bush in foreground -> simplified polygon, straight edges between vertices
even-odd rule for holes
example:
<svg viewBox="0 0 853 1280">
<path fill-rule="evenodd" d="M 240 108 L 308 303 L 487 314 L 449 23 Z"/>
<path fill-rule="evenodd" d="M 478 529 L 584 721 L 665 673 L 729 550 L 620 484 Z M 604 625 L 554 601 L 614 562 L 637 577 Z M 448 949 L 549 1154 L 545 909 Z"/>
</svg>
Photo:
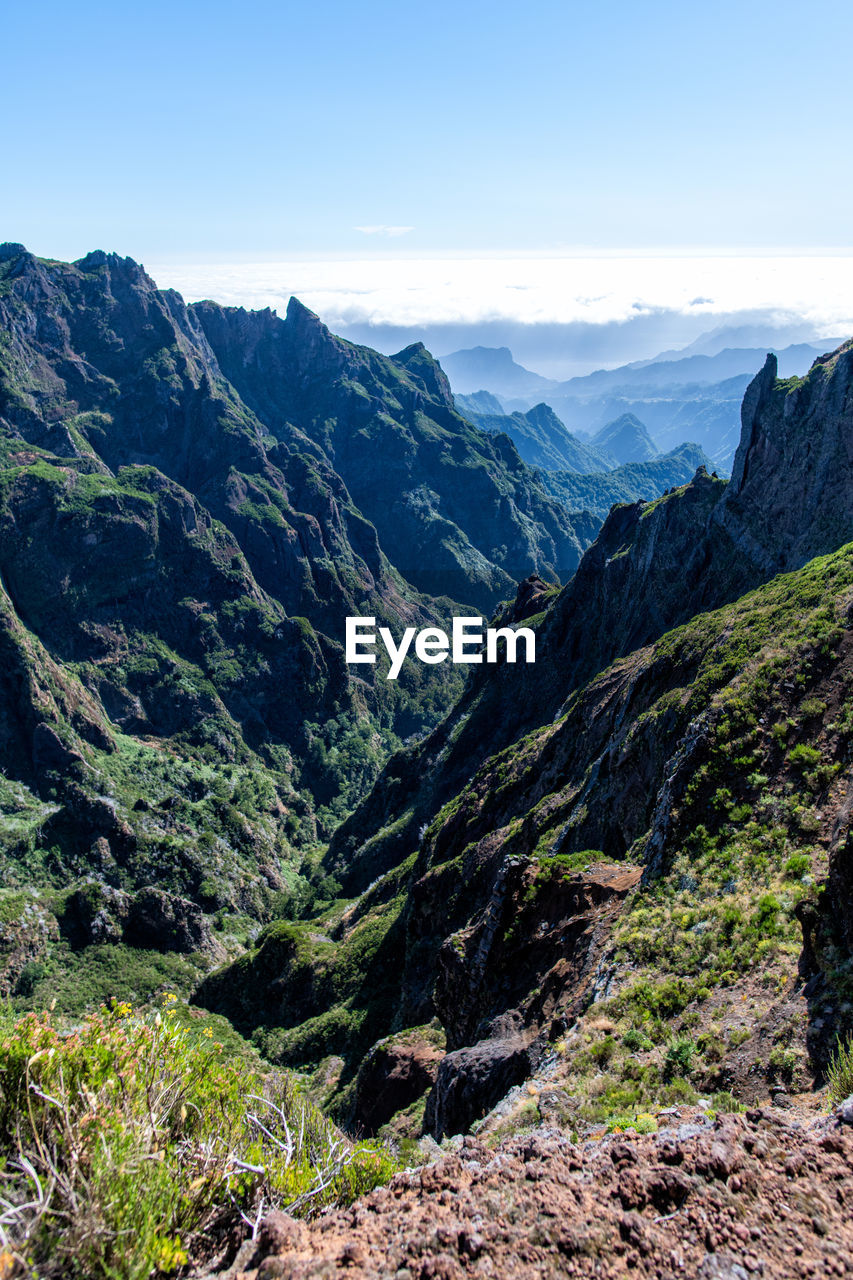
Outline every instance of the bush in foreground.
<svg viewBox="0 0 853 1280">
<path fill-rule="evenodd" d="M 64 1035 L 52 1025 L 50 1014 L 30 1014 L 0 1036 L 0 1256 L 3 1276 L 19 1273 L 104 1280 L 136 1280 L 177 1271 L 191 1261 L 210 1256 L 240 1224 L 247 1234 L 271 1207 L 307 1217 L 326 1206 L 346 1204 L 390 1177 L 397 1167 L 386 1151 L 373 1145 L 352 1143 L 297 1092 L 291 1077 L 280 1072 L 264 1076 L 228 1059 L 209 1031 L 199 1034 L 178 1025 L 171 996 L 162 1014 L 134 1015 L 129 1005 L 117 1003 L 88 1018 L 74 1034 Z"/>
<path fill-rule="evenodd" d="M 853 1094 L 853 1036 L 849 1036 L 845 1041 L 839 1040 L 830 1061 L 826 1074 L 829 1100 L 835 1105 L 843 1101 Z"/>
</svg>

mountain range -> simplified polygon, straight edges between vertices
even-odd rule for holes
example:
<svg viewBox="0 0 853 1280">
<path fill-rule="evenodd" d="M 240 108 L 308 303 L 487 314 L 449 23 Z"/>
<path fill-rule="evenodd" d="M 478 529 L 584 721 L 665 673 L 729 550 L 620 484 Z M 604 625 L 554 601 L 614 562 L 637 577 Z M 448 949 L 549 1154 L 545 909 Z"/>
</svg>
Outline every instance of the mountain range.
<svg viewBox="0 0 853 1280">
<path fill-rule="evenodd" d="M 720 347 L 719 342 L 754 337 L 752 330 L 724 330 L 717 338 L 712 334 L 681 352 L 669 351 L 655 358 L 581 376 L 562 382 L 539 383 L 533 391 L 529 386 L 530 372 L 515 364 L 508 350 L 475 349 L 476 359 L 466 350 L 442 358 L 454 388 L 468 395 L 483 390 L 497 395 L 506 413 L 525 412 L 536 399 L 548 404 L 572 433 L 583 436 L 598 432 L 627 413 L 641 419 L 661 449 L 668 451 L 687 441 L 698 443 L 720 471 L 730 471 L 739 434 L 739 406 L 748 383 L 764 362 L 768 347 Z M 771 352 L 776 355 L 781 376 L 802 375 L 825 347 L 800 342 Z"/>
<path fill-rule="evenodd" d="M 698 444 L 666 445 L 654 421 L 627 407 L 581 440 L 548 401 L 514 409 L 488 389 L 454 397 L 443 369 L 419 343 L 388 357 L 338 338 L 295 299 L 284 316 L 184 301 L 130 259 L 100 252 L 63 264 L 2 244 L 0 264 L 0 989 L 13 1013 L 46 1008 L 67 1029 L 103 1002 L 121 1039 L 124 1002 L 179 1002 L 188 1023 L 212 1013 L 234 1052 L 300 1072 L 299 1088 L 354 1132 L 381 1136 L 404 1163 L 425 1164 L 445 1149 L 458 1161 L 413 1172 L 350 1212 L 353 1237 L 414 1189 L 435 1212 L 453 1203 L 449 1180 L 471 1187 L 502 1139 L 501 1178 L 431 1250 L 425 1274 L 461 1274 L 486 1249 L 473 1227 L 545 1185 L 599 1189 L 600 1251 L 591 1227 L 536 1209 L 535 1263 L 613 1255 L 661 1258 L 659 1228 L 686 1204 L 710 1257 L 708 1210 L 727 1218 L 776 1161 L 793 1212 L 825 1224 L 823 1200 L 797 1198 L 807 1160 L 775 1112 L 812 1105 L 853 1025 L 853 489 L 853 340 L 791 375 L 772 352 L 745 385 L 730 479 L 718 474 Z M 472 610 L 536 634 L 536 662 L 471 665 L 404 663 L 399 681 L 386 680 L 387 660 L 351 671 L 343 650 L 344 618 L 369 615 L 390 629 L 439 627 Z M 669 395 L 669 360 L 565 397 L 597 413 L 633 388 Z M 310 1248 L 299 1222 L 273 1214 L 239 1258 Z M 848 1148 L 837 1122 L 817 1133 L 814 1177 Z M 686 357 L 718 363 L 708 376 L 731 372 L 727 350 Z M 463 1260 L 438 1270 L 439 1244 Z M 349 1239 L 340 1266 L 365 1262 Z M 646 1150 L 624 1132 L 657 1134 Z"/>
<path fill-rule="evenodd" d="M 94 874 L 114 899 L 112 916 L 99 915 L 99 887 L 54 908 L 68 925 L 44 933 L 66 945 L 146 937 L 136 918 L 161 918 L 164 939 L 207 937 L 210 917 L 239 932 L 298 882 L 303 858 L 371 783 L 391 748 L 438 720 L 461 680 L 455 667 L 407 666 L 399 681 L 386 681 L 383 664 L 351 675 L 343 654 L 345 616 L 368 615 L 393 627 L 445 622 L 453 612 L 491 611 L 526 573 L 539 572 L 556 584 L 572 571 L 599 524 L 589 515 L 573 521 L 504 436 L 487 436 L 456 413 L 444 374 L 422 347 L 410 347 L 392 360 L 340 341 L 294 299 L 285 318 L 203 303 L 188 308 L 174 291 L 160 291 L 133 260 L 96 252 L 74 264 L 40 260 L 13 243 L 0 246 L 0 574 L 2 578 L 4 879 L 9 886 L 60 885 Z M 42 952 L 25 929 L 8 962 L 7 991 Z"/>
<path fill-rule="evenodd" d="M 807 378 L 779 380 L 772 355 L 743 398 L 741 442 L 730 482 L 706 473 L 654 502 L 615 507 L 570 582 L 557 593 L 535 578 L 524 583 L 504 618 L 536 626 L 541 660 L 508 678 L 480 669 L 440 727 L 389 762 L 371 794 L 335 833 L 323 863 L 344 897 L 318 919 L 267 930 L 241 965 L 206 978 L 197 998 L 228 1016 L 285 1063 L 343 1055 L 336 1104 L 348 1113 L 377 1126 L 398 1114 L 438 1135 L 463 1130 L 560 1051 L 552 1071 L 574 1121 L 605 1116 L 665 1091 L 678 1070 L 667 1047 L 684 1043 L 680 1080 L 752 1098 L 771 1087 L 803 1087 L 819 1075 L 845 1019 L 849 913 L 849 727 L 846 715 L 853 504 L 844 477 L 853 419 L 853 343 L 815 363 Z M 446 1052 L 418 1077 L 405 1066 L 435 1042 L 430 1026 L 440 1027 Z M 743 997 L 751 1010 L 746 1027 L 728 1012 Z"/>
<path fill-rule="evenodd" d="M 486 432 L 509 435 L 525 462 L 540 469 L 543 486 L 572 512 L 586 512 L 603 521 L 612 505 L 658 496 L 690 480 L 698 467 L 714 467 L 700 446 L 686 442 L 665 454 L 660 454 L 645 427 L 635 415 L 626 412 L 587 440 L 571 434 L 547 403 L 538 404 L 526 412 L 501 413 L 499 402 L 486 391 L 471 396 L 455 395 L 456 407 Z"/>
</svg>

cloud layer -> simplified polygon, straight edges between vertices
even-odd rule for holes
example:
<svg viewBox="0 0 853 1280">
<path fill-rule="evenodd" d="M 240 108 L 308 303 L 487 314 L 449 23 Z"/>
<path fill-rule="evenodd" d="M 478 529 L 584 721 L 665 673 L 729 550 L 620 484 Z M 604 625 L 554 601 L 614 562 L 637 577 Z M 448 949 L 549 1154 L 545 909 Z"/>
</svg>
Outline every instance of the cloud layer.
<svg viewBox="0 0 853 1280">
<path fill-rule="evenodd" d="M 332 326 L 357 324 L 411 326 L 511 320 L 522 324 L 617 323 L 663 310 L 707 317 L 710 328 L 717 317 L 747 310 L 778 315 L 780 324 L 798 317 L 829 333 L 853 327 L 853 256 L 741 257 L 594 257 L 390 258 L 315 260 L 210 265 L 148 264 L 159 285 L 177 288 L 189 300 L 209 297 L 231 305 L 283 308 L 293 293 Z"/>
</svg>

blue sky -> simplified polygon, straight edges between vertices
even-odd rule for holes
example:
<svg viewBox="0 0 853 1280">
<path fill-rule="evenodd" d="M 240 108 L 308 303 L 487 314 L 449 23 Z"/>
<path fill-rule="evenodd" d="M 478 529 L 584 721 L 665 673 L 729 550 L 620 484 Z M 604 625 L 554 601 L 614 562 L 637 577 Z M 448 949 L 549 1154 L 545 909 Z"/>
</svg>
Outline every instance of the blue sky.
<svg viewBox="0 0 853 1280">
<path fill-rule="evenodd" d="M 11 7 L 4 17 L 2 234 L 49 256 L 74 257 L 97 245 L 147 260 L 178 262 L 396 253 L 414 257 L 432 254 L 696 247 L 824 249 L 853 243 L 853 166 L 849 164 L 851 13 L 849 4 L 739 3 L 529 3 L 433 0 L 429 5 L 340 1 L 147 4 L 135 7 L 81 0 L 74 5 L 36 1 Z"/>
</svg>

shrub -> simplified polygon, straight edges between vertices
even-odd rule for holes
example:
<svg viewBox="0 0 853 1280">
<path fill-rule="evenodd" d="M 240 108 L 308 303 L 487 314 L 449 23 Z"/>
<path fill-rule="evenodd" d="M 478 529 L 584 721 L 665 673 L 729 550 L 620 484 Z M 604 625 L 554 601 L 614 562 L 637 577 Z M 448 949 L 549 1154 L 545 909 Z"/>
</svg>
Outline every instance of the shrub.
<svg viewBox="0 0 853 1280">
<path fill-rule="evenodd" d="M 622 1036 L 622 1043 L 624 1047 L 633 1053 L 640 1051 L 645 1051 L 650 1050 L 653 1046 L 652 1041 L 638 1029 L 631 1028 Z"/>
<path fill-rule="evenodd" d="M 810 871 L 811 865 L 810 859 L 807 854 L 797 853 L 790 856 L 787 860 L 783 869 L 783 873 L 786 879 L 799 880 Z"/>
<path fill-rule="evenodd" d="M 201 1034 L 178 1025 L 171 996 L 162 1015 L 134 1016 L 129 1005 L 117 1003 L 88 1018 L 74 1034 L 60 1035 L 48 1014 L 30 1014 L 0 1036 L 0 1150 L 7 1207 L 0 1222 L 0 1246 L 43 1277 L 84 1277 L 91 1280 L 145 1280 L 153 1273 L 169 1273 L 187 1265 L 203 1235 L 232 1232 L 243 1222 L 251 1226 L 269 1207 L 307 1216 L 329 1205 L 350 1203 L 357 1195 L 388 1179 L 396 1167 L 385 1149 L 353 1144 L 297 1093 L 292 1078 L 280 1071 L 265 1077 L 225 1057 L 208 1026 Z"/>
<path fill-rule="evenodd" d="M 677 1077 L 685 1077 L 689 1075 L 695 1050 L 695 1043 L 687 1037 L 676 1037 L 668 1044 L 663 1067 L 663 1074 L 665 1079 L 672 1080 Z"/>
<path fill-rule="evenodd" d="M 773 934 L 777 931 L 777 919 L 780 909 L 780 903 L 774 894 L 768 892 L 759 898 L 755 912 L 750 923 L 758 933 L 766 935 Z"/>
<path fill-rule="evenodd" d="M 658 1125 L 656 1118 L 650 1113 L 641 1113 L 634 1117 L 626 1115 L 619 1115 L 611 1116 L 607 1122 L 607 1131 L 620 1133 L 632 1130 L 638 1134 L 649 1134 L 657 1131 Z"/>
<path fill-rule="evenodd" d="M 790 752 L 788 758 L 791 765 L 803 769 L 811 768 L 820 763 L 821 757 L 819 750 L 806 744 L 797 744 Z"/>
<path fill-rule="evenodd" d="M 853 1035 L 849 1035 L 845 1041 L 839 1040 L 833 1053 L 827 1071 L 828 1094 L 831 1102 L 836 1105 L 853 1094 Z"/>
<path fill-rule="evenodd" d="M 739 1113 L 744 1111 L 745 1107 L 734 1096 L 730 1091 L 723 1090 L 713 1093 L 711 1100 L 711 1104 L 716 1113 Z"/>
<path fill-rule="evenodd" d="M 771 1051 L 768 1061 L 768 1077 L 775 1079 L 780 1079 L 787 1083 L 792 1082 L 798 1063 L 798 1058 L 796 1052 L 778 1043 Z"/>
<path fill-rule="evenodd" d="M 617 1042 L 613 1037 L 608 1035 L 601 1040 L 592 1044 L 589 1049 L 589 1054 L 595 1062 L 602 1066 L 606 1066 L 611 1060 L 617 1048 Z"/>
</svg>

